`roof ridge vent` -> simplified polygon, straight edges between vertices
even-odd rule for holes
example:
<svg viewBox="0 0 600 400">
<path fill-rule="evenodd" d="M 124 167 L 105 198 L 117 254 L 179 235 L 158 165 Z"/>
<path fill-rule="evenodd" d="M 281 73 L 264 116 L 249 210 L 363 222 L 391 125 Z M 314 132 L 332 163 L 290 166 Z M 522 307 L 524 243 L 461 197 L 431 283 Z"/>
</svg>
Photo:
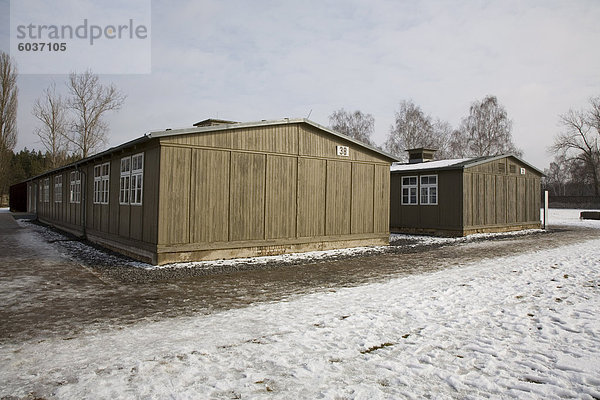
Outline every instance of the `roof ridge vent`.
<svg viewBox="0 0 600 400">
<path fill-rule="evenodd" d="M 194 123 L 193 126 L 198 127 L 203 127 L 220 125 L 231 124 L 235 124 L 239 122 L 235 121 L 223 120 L 219 119 L 210 118 Z"/>
<path fill-rule="evenodd" d="M 431 161 L 434 159 L 434 155 L 437 150 L 428 148 L 421 147 L 417 148 L 405 150 L 409 153 L 409 163 L 419 163 Z"/>
</svg>

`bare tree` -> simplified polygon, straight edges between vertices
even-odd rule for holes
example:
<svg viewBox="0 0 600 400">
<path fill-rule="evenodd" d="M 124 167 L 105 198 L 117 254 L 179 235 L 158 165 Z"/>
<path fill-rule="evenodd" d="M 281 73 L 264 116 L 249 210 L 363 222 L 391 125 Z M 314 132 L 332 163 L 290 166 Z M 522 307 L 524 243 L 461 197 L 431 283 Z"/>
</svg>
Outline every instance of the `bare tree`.
<svg viewBox="0 0 600 400">
<path fill-rule="evenodd" d="M 126 97 L 118 91 L 114 85 L 106 86 L 101 84 L 97 75 L 88 70 L 81 74 L 71 73 L 67 85 L 71 96 L 67 102 L 68 108 L 75 114 L 70 133 L 66 137 L 84 159 L 107 142 L 106 134 L 108 127 L 103 118 L 108 111 L 115 111 L 120 109 Z"/>
<path fill-rule="evenodd" d="M 66 139 L 68 131 L 67 109 L 66 104 L 60 95 L 56 95 L 56 86 L 53 82 L 43 93 L 42 98 L 36 99 L 32 111 L 33 116 L 41 123 L 41 127 L 35 128 L 35 131 L 50 157 L 50 168 L 55 168 L 60 166 L 66 161 L 68 150 L 68 142 Z"/>
<path fill-rule="evenodd" d="M 456 149 L 464 148 L 463 156 L 491 156 L 503 154 L 509 154 L 521 155 L 522 151 L 517 148 L 512 140 L 512 124 L 504 107 L 500 104 L 495 96 L 487 96 L 481 101 L 477 101 L 473 102 L 470 108 L 469 116 L 463 119 L 457 132 L 452 136 L 455 143 L 451 146 Z"/>
<path fill-rule="evenodd" d="M 599 196 L 600 160 L 600 149 L 598 141 L 600 137 L 600 97 L 590 99 L 590 109 L 586 110 L 569 110 L 567 113 L 560 116 L 560 123 L 564 130 L 555 137 L 554 143 L 549 149 L 555 153 L 564 155 L 566 160 L 578 160 L 584 168 L 583 172 L 591 181 L 594 187 L 594 195 Z"/>
<path fill-rule="evenodd" d="M 466 135 L 461 131 L 455 128 L 451 133 L 449 137 L 448 151 L 452 156 L 454 158 L 466 158 L 472 156 L 468 148 L 468 139 Z"/>
<path fill-rule="evenodd" d="M 399 110 L 395 114 L 395 121 L 390 130 L 384 146 L 387 151 L 392 154 L 403 160 L 407 159 L 406 150 L 413 148 L 423 147 L 432 148 L 439 151 L 435 154 L 437 159 L 442 158 L 448 155 L 448 135 L 451 130 L 450 124 L 438 119 L 434 122 L 430 116 L 425 114 L 420 107 L 413 102 L 405 100 L 401 101 Z"/>
<path fill-rule="evenodd" d="M 546 186 L 554 196 L 565 196 L 567 184 L 569 183 L 571 175 L 571 164 L 566 160 L 564 154 L 556 155 L 554 161 L 550 163 L 549 168 L 544 170 L 545 177 L 543 177 Z"/>
<path fill-rule="evenodd" d="M 435 154 L 435 159 L 447 159 L 454 158 L 454 155 L 450 147 L 450 143 L 451 137 L 453 130 L 451 124 L 438 118 L 433 123 L 434 138 L 432 146 L 437 150 Z"/>
<path fill-rule="evenodd" d="M 17 127 L 16 123 L 18 99 L 17 74 L 17 69 L 15 63 L 8 54 L 0 51 L 0 146 L 0 196 L 7 195 L 10 178 L 10 170 L 9 166 L 12 158 L 12 153 L 17 141 Z"/>
<path fill-rule="evenodd" d="M 333 112 L 329 117 L 329 123 L 331 129 L 346 135 L 369 145 L 374 145 L 371 137 L 374 131 L 374 117 L 370 114 L 366 114 L 359 111 L 350 112 L 346 111 L 343 108 Z"/>
</svg>

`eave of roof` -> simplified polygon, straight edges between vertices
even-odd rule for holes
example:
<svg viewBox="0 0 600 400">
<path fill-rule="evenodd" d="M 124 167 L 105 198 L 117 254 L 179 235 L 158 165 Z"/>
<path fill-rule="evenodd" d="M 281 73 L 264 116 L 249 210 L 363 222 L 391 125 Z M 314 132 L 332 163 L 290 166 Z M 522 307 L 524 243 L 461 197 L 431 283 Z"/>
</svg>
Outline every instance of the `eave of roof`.
<svg viewBox="0 0 600 400">
<path fill-rule="evenodd" d="M 463 169 L 498 160 L 503 158 L 512 157 L 540 174 L 544 176 L 542 171 L 513 154 L 503 154 L 505 155 L 491 156 L 485 156 L 466 159 L 446 160 L 433 161 L 421 163 L 407 164 L 396 165 L 391 167 L 391 173 L 396 173 L 416 171 L 439 170 L 450 170 Z M 439 163 L 442 161 L 457 161 L 454 163 L 445 163 L 447 164 Z"/>
<path fill-rule="evenodd" d="M 43 173 L 27 179 L 24 181 L 26 182 L 37 179 L 44 176 L 50 175 L 63 170 L 68 169 L 75 167 L 76 168 L 95 159 L 101 158 L 107 155 L 121 150 L 128 147 L 134 146 L 138 144 L 144 143 L 152 139 L 147 135 L 142 136 L 122 144 L 108 149 L 99 153 L 87 157 L 75 162 L 47 171 Z"/>
<path fill-rule="evenodd" d="M 449 159 L 447 160 L 440 160 L 423 162 L 413 163 L 407 163 L 392 165 L 391 172 L 396 172 L 413 171 L 420 170 L 443 169 L 454 169 L 461 168 L 460 164 L 471 159 Z"/>
</svg>

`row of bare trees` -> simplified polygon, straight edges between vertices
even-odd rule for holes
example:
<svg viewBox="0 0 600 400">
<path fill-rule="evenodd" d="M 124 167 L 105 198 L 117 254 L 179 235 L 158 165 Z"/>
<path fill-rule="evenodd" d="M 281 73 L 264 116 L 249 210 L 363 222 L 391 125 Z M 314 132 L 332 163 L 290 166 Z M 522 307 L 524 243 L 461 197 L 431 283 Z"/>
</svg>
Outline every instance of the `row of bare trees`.
<svg viewBox="0 0 600 400">
<path fill-rule="evenodd" d="M 107 112 L 119 110 L 126 97 L 113 85 L 103 85 L 97 75 L 88 70 L 83 73 L 71 73 L 65 83 L 66 94 L 60 94 L 54 81 L 34 103 L 32 114 L 40 124 L 34 129 L 46 153 L 43 157 L 48 158 L 47 169 L 58 167 L 77 158 L 85 158 L 106 144 L 108 127 L 104 117 Z M 8 54 L 0 51 L 0 203 L 7 194 L 9 186 L 21 175 L 13 172 L 15 159 L 14 149 L 17 143 L 17 108 L 18 104 L 17 69 L 15 62 Z"/>
<path fill-rule="evenodd" d="M 52 167 L 57 167 L 64 163 L 69 155 L 75 154 L 83 158 L 87 157 L 107 143 L 107 135 L 108 127 L 103 117 L 109 111 L 119 110 L 126 97 L 113 85 L 105 85 L 101 84 L 97 75 L 89 70 L 81 74 L 71 73 L 66 83 L 68 95 L 65 97 L 58 93 L 54 82 L 44 90 L 42 96 L 35 101 L 32 111 L 33 116 L 38 120 L 39 124 L 35 131 L 46 151 L 50 154 Z"/>
<path fill-rule="evenodd" d="M 449 123 L 438 118 L 434 118 L 423 111 L 420 106 L 409 100 L 400 101 L 399 109 L 395 112 L 395 119 L 384 144 L 384 150 L 403 160 L 407 158 L 406 149 L 423 147 L 436 149 L 436 159 L 440 159 L 485 156 L 513 153 L 520 156 L 522 152 L 515 145 L 512 139 L 512 124 L 504 107 L 500 104 L 495 96 L 488 96 L 480 101 L 475 101 L 470 105 L 469 115 L 463 118 L 458 128 L 454 129 Z M 368 144 L 374 144 L 371 137 L 374 131 L 374 117 L 370 114 L 365 114 L 359 111 L 349 112 L 341 109 L 334 112 L 329 118 L 331 128 Z"/>
<path fill-rule="evenodd" d="M 591 98 L 586 108 L 578 110 L 571 110 L 560 116 L 561 133 L 556 136 L 554 142 L 549 151 L 555 154 L 554 160 L 545 171 L 545 184 L 552 194 L 574 196 L 584 195 L 599 196 L 600 190 L 600 96 Z"/>
</svg>

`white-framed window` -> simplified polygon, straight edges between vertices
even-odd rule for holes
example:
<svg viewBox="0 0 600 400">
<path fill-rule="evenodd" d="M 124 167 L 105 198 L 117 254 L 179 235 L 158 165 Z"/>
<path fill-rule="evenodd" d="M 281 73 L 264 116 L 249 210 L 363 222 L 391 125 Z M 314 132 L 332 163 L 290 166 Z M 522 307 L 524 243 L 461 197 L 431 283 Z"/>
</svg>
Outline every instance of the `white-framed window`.
<svg viewBox="0 0 600 400">
<path fill-rule="evenodd" d="M 38 184 L 39 193 L 38 200 L 40 202 L 44 201 L 43 200 L 43 182 L 41 179 Z"/>
<path fill-rule="evenodd" d="M 420 203 L 423 205 L 438 205 L 437 194 L 437 186 L 438 182 L 437 179 L 437 175 L 428 175 L 420 177 Z"/>
<path fill-rule="evenodd" d="M 45 178 L 43 182 L 43 202 L 48 203 L 49 201 L 49 178 Z"/>
<path fill-rule="evenodd" d="M 93 200 L 94 204 L 108 204 L 109 196 L 109 185 L 110 165 L 108 162 L 94 166 L 94 195 Z"/>
<path fill-rule="evenodd" d="M 418 198 L 417 194 L 418 188 L 417 176 L 407 176 L 402 178 L 402 197 L 401 204 L 406 205 L 414 205 L 418 204 Z"/>
<path fill-rule="evenodd" d="M 135 155 L 121 159 L 120 176 L 120 189 L 119 200 L 120 204 L 142 205 L 143 183 L 144 153 L 140 153 Z"/>
<path fill-rule="evenodd" d="M 81 197 L 81 175 L 80 171 L 72 171 L 70 174 L 70 203 L 76 203 L 76 204 L 80 203 Z"/>
<path fill-rule="evenodd" d="M 136 205 L 142 205 L 143 181 L 143 169 L 144 161 L 143 152 L 132 156 L 131 184 L 130 203 Z"/>
<path fill-rule="evenodd" d="M 121 159 L 120 164 L 120 181 L 119 204 L 129 204 L 130 185 L 131 169 L 131 157 L 126 157 Z"/>
<path fill-rule="evenodd" d="M 62 175 L 58 175 L 54 177 L 54 202 L 57 203 L 62 203 Z"/>
</svg>

